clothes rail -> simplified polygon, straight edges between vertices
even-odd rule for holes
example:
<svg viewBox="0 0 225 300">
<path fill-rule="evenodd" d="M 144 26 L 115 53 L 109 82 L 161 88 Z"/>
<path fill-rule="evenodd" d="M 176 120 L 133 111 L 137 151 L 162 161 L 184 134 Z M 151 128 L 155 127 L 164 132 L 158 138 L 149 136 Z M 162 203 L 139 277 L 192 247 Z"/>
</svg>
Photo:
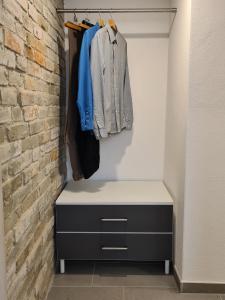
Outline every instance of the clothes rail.
<svg viewBox="0 0 225 300">
<path fill-rule="evenodd" d="M 75 8 L 73 9 L 56 9 L 57 13 L 175 13 L 177 12 L 177 8 L 142 8 L 138 9 L 134 8 L 122 8 L 118 9 L 112 8 L 101 8 L 97 9 L 83 8 Z"/>
</svg>

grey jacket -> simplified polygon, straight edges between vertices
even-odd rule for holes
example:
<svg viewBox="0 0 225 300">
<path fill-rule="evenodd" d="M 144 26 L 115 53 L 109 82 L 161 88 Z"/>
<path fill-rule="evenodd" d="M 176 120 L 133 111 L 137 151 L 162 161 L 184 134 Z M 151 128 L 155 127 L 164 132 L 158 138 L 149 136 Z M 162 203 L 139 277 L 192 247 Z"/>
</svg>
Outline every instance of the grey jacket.
<svg viewBox="0 0 225 300">
<path fill-rule="evenodd" d="M 108 135 L 121 132 L 124 129 L 131 129 L 133 122 L 133 116 L 132 99 L 130 85 L 127 57 L 127 44 L 122 35 L 118 32 L 115 33 L 109 25 L 107 25 L 98 31 L 92 41 L 91 50 L 91 71 L 93 88 L 94 110 L 94 128 L 95 134 L 98 139 L 108 137 Z"/>
</svg>

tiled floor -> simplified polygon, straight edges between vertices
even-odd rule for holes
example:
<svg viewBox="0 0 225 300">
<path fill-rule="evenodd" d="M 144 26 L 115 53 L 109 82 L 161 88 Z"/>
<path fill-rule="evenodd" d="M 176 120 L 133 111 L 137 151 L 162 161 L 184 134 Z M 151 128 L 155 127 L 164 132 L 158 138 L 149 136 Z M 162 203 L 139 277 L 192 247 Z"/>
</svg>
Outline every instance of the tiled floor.
<svg viewBox="0 0 225 300">
<path fill-rule="evenodd" d="M 218 295 L 202 294 L 182 294 L 178 293 L 174 279 L 172 275 L 166 276 L 163 273 L 163 264 L 159 263 L 150 264 L 142 263 L 96 262 L 71 262 L 66 264 L 66 274 L 64 275 L 56 274 L 53 286 L 48 296 L 48 300 L 225 300 L 222 296 Z"/>
</svg>

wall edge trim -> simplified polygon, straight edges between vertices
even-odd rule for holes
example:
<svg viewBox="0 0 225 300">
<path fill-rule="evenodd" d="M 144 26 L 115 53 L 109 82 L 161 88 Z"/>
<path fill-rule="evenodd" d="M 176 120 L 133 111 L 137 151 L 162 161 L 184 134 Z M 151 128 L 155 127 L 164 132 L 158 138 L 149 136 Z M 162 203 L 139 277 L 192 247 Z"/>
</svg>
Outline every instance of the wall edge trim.
<svg viewBox="0 0 225 300">
<path fill-rule="evenodd" d="M 181 293 L 204 293 L 221 294 L 225 293 L 225 283 L 212 283 L 192 282 L 187 282 L 181 281 L 180 276 L 179 276 L 175 266 L 174 267 L 174 277 L 177 284 L 178 288 Z"/>
</svg>

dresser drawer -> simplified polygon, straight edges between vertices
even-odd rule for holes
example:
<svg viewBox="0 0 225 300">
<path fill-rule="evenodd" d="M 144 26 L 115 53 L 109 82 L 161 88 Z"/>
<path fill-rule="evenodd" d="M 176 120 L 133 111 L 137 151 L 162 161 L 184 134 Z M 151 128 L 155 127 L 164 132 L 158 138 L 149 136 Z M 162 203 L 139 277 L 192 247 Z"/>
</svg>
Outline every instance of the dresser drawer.
<svg viewBox="0 0 225 300">
<path fill-rule="evenodd" d="M 138 261 L 159 260 L 170 260 L 172 257 L 172 234 L 100 234 L 66 233 L 68 234 L 57 233 L 56 236 L 57 259 L 80 260 L 134 260 Z"/>
<path fill-rule="evenodd" d="M 74 231 L 83 232 L 172 232 L 172 223 L 173 209 L 172 205 L 99 205 L 56 205 L 56 232 L 70 232 Z"/>
</svg>

